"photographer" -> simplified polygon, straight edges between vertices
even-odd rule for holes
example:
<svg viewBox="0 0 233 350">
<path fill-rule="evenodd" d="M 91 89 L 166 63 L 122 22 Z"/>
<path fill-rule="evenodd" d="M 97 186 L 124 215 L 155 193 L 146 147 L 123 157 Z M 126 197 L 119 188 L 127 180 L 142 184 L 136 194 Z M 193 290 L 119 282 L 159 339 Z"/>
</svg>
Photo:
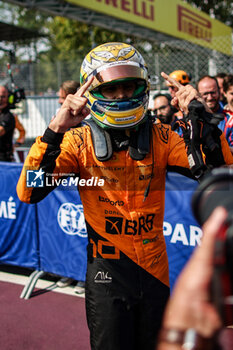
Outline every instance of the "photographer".
<svg viewBox="0 0 233 350">
<path fill-rule="evenodd" d="M 8 97 L 8 91 L 6 87 L 2 86 L 0 86 L 0 161 L 5 161 L 9 162 L 13 161 L 13 136 L 15 125 L 15 120 L 14 115 L 10 112 L 9 108 Z"/>
</svg>

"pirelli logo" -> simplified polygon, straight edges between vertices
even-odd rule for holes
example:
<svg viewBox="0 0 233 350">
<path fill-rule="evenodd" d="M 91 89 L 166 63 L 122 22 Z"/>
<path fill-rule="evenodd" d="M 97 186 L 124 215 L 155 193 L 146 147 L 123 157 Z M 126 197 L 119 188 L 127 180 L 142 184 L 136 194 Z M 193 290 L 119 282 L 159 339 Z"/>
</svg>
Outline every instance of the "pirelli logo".
<svg viewBox="0 0 233 350">
<path fill-rule="evenodd" d="M 212 39 L 212 22 L 207 19 L 193 12 L 182 6 L 178 5 L 178 31 L 183 32 L 198 39 L 200 39 L 210 43 Z"/>
</svg>

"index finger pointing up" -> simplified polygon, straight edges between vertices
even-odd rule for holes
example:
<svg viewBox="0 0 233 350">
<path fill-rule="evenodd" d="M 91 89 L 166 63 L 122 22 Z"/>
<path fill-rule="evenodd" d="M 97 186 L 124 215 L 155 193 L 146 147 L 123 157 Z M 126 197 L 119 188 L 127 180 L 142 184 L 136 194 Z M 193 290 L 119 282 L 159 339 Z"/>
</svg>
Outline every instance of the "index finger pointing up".
<svg viewBox="0 0 233 350">
<path fill-rule="evenodd" d="M 74 95 L 78 97 L 82 97 L 83 95 L 87 90 L 93 81 L 94 77 L 92 77 L 88 80 L 87 80 L 85 84 L 79 88 L 77 92 Z"/>
<path fill-rule="evenodd" d="M 179 89 L 182 85 L 177 81 L 166 74 L 167 73 L 161 72 L 161 76 L 166 80 L 173 86 L 178 88 Z"/>
</svg>

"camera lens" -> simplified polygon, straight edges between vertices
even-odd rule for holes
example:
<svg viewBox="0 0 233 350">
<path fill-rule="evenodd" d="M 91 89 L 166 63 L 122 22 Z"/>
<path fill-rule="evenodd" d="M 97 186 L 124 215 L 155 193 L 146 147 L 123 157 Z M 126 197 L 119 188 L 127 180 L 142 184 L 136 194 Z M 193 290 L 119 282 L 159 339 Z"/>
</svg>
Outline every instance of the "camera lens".
<svg viewBox="0 0 233 350">
<path fill-rule="evenodd" d="M 194 193 L 192 199 L 192 207 L 194 215 L 199 224 L 202 225 L 208 218 L 216 207 L 221 206 L 225 208 L 229 212 L 233 211 L 233 169 L 225 168 L 218 168 L 213 170 L 212 170 L 211 174 L 206 177 L 200 184 Z"/>
</svg>

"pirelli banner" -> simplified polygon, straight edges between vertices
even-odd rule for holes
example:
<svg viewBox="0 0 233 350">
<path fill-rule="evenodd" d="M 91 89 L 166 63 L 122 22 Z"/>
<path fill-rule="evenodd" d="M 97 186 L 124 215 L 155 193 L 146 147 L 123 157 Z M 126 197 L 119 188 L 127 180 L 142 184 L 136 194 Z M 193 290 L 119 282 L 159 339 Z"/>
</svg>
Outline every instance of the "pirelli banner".
<svg viewBox="0 0 233 350">
<path fill-rule="evenodd" d="M 70 0 L 66 1 L 89 9 L 98 12 L 129 22 L 178 38 L 186 40 L 213 50 L 219 51 L 227 55 L 232 55 L 232 29 L 228 26 L 202 12 L 188 4 L 180 0 L 84 0 Z M 219 44 L 224 42 L 223 46 Z"/>
</svg>

